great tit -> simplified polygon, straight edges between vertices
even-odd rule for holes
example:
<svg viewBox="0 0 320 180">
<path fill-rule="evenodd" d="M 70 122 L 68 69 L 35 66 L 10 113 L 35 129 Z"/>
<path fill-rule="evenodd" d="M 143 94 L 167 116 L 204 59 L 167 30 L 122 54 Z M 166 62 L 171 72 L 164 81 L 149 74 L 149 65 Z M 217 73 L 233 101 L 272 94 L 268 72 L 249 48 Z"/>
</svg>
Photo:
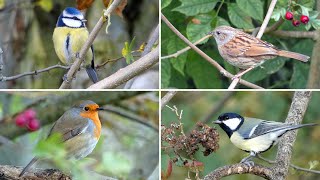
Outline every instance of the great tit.
<svg viewBox="0 0 320 180">
<path fill-rule="evenodd" d="M 61 62 L 65 64 L 70 65 L 74 62 L 80 50 L 88 38 L 89 34 L 85 24 L 85 20 L 83 15 L 78 9 L 71 7 L 66 7 L 60 15 L 57 21 L 56 26 L 53 33 L 53 37 L 54 48 L 57 55 Z M 98 81 L 97 73 L 96 72 L 94 62 L 94 50 L 92 44 L 91 47 L 87 53 L 85 58 L 85 62 L 83 62 L 82 66 L 85 66 L 87 73 L 90 78 L 94 83 Z"/>
<path fill-rule="evenodd" d="M 264 152 L 270 149 L 273 145 L 277 144 L 280 137 L 285 133 L 292 130 L 307 126 L 311 126 L 318 125 L 314 123 L 310 124 L 304 124 L 294 125 L 277 122 L 264 120 L 253 118 L 242 117 L 242 116 L 236 113 L 224 113 L 219 116 L 217 121 L 212 122 L 219 125 L 226 133 L 229 137 L 230 141 L 237 147 L 243 151 L 250 152 L 250 156 L 247 157 L 241 160 L 241 163 L 245 163 L 253 157 L 260 153 Z"/>
</svg>

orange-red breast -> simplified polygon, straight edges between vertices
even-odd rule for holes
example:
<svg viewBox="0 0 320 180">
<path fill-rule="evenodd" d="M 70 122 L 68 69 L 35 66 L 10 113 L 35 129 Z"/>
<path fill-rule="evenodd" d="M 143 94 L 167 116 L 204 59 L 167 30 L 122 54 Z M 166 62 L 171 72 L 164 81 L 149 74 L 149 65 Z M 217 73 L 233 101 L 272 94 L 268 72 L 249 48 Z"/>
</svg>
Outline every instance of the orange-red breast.
<svg viewBox="0 0 320 180">
<path fill-rule="evenodd" d="M 51 129 L 49 133 L 48 137 L 55 133 L 60 133 L 62 136 L 62 140 L 64 144 L 67 151 L 67 158 L 71 158 L 80 159 L 85 157 L 91 153 L 95 147 L 99 139 L 101 132 L 101 124 L 98 115 L 98 110 L 103 110 L 97 104 L 89 100 L 81 101 L 70 109 L 65 112 L 55 123 Z M 22 171 L 19 176 L 20 177 L 39 159 L 35 156 L 29 163 Z"/>
</svg>

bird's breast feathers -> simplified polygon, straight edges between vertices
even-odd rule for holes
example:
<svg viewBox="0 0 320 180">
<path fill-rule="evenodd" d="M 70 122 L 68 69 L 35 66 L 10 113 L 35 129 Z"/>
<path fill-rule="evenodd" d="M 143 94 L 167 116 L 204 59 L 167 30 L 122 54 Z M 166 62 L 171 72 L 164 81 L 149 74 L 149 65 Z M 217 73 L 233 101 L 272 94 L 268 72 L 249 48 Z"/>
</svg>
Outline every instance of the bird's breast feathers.
<svg viewBox="0 0 320 180">
<path fill-rule="evenodd" d="M 245 139 L 240 136 L 238 132 L 234 132 L 230 138 L 230 140 L 234 145 L 242 150 L 250 152 L 251 151 L 257 152 L 258 153 L 263 152 L 267 150 L 277 143 L 277 137 L 268 137 L 274 135 L 272 134 L 266 134 L 253 138 L 249 139 Z"/>
<path fill-rule="evenodd" d="M 53 41 L 55 50 L 61 62 L 69 65 L 74 62 L 76 54 L 77 53 L 78 53 L 88 38 L 89 34 L 88 30 L 85 28 L 78 28 L 60 27 L 56 27 L 53 34 Z M 87 54 L 89 60 L 91 60 L 92 54 L 93 53 L 89 50 Z"/>
</svg>

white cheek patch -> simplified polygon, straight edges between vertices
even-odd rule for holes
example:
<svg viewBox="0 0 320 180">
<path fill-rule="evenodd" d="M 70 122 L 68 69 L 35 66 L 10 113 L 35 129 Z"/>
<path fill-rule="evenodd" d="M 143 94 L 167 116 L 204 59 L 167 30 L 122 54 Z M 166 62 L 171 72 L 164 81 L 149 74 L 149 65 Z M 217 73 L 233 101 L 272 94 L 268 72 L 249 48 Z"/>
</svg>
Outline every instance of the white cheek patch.
<svg viewBox="0 0 320 180">
<path fill-rule="evenodd" d="M 64 18 L 62 18 L 62 20 L 64 23 L 64 25 L 65 23 L 68 27 L 77 28 L 81 27 L 82 23 L 81 21 L 72 19 Z"/>
<path fill-rule="evenodd" d="M 241 122 L 241 120 L 237 118 L 232 118 L 234 119 L 231 119 L 223 121 L 223 123 L 227 126 L 232 130 L 235 130 Z"/>
</svg>

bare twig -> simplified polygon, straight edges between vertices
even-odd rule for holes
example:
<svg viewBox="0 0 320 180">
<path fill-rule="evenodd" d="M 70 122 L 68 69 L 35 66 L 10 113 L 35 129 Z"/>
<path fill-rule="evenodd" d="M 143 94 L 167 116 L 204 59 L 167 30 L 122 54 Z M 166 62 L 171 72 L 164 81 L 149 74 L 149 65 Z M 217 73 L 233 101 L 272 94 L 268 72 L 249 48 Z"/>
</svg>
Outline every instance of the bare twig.
<svg viewBox="0 0 320 180">
<path fill-rule="evenodd" d="M 37 75 L 41 73 L 50 71 L 50 70 L 58 68 L 64 69 L 68 69 L 71 67 L 69 66 L 58 65 L 60 64 L 56 65 L 55 65 L 42 69 L 29 72 L 27 72 L 16 75 L 8 77 L 2 76 L 1 78 L 0 76 L 0 81 L 9 81 L 18 79 L 25 76 L 33 75 Z"/>
<path fill-rule="evenodd" d="M 60 87 L 60 89 L 70 88 L 71 83 L 70 83 L 75 76 L 77 72 L 80 67 L 81 63 L 83 62 L 87 52 L 96 37 L 103 26 L 107 21 L 109 14 L 111 14 L 121 2 L 123 0 L 114 0 L 107 10 L 105 11 L 103 15 L 99 20 L 93 29 L 84 45 L 82 47 L 79 53 L 79 56 L 72 65 L 66 76 L 66 80 L 64 80 Z"/>
<path fill-rule="evenodd" d="M 287 31 L 281 30 L 277 30 L 269 33 L 276 36 L 284 37 L 301 38 L 306 38 L 317 39 L 318 37 L 316 36 L 318 36 L 316 32 L 317 31 Z"/>
<path fill-rule="evenodd" d="M 226 77 L 231 78 L 235 76 L 228 72 L 214 60 L 198 48 L 193 44 L 177 30 L 163 14 L 161 14 L 161 18 L 172 31 L 181 39 L 187 44 L 195 51 L 206 60 L 219 70 L 221 74 L 225 76 Z M 258 89 L 263 89 L 263 88 L 247 81 L 241 79 L 240 82 L 242 84 L 248 87 Z"/>
<path fill-rule="evenodd" d="M 162 97 L 161 102 L 161 111 L 165 105 L 170 101 L 177 92 L 178 91 L 169 91 L 169 93 L 168 91 L 164 97 Z"/>
<path fill-rule="evenodd" d="M 177 58 L 177 57 L 185 52 L 186 52 L 192 48 L 189 46 L 186 47 L 180 50 L 175 53 L 165 56 L 161 57 L 161 59 Z M 208 38 L 212 36 L 211 35 L 207 35 L 198 40 L 194 43 L 192 44 L 196 45 Z"/>
<path fill-rule="evenodd" d="M 158 24 L 151 34 L 151 37 L 150 37 L 146 46 L 144 49 L 144 50 L 141 56 L 145 56 L 147 54 L 151 51 L 154 44 L 158 41 L 159 37 L 159 24 Z"/>
<path fill-rule="evenodd" d="M 157 127 L 152 124 L 148 122 L 150 121 L 146 119 L 137 115 L 124 110 L 124 109 L 117 107 L 108 105 L 103 107 L 105 111 L 109 112 L 122 116 L 140 124 L 141 124 L 150 128 L 157 132 L 158 132 L 158 127 Z"/>
<path fill-rule="evenodd" d="M 156 48 L 146 55 L 142 57 L 126 67 L 119 70 L 115 73 L 104 79 L 88 87 L 88 89 L 94 89 L 111 88 L 115 88 L 141 73 L 148 69 L 158 62 L 159 56 L 159 49 L 157 46 Z"/>
</svg>

